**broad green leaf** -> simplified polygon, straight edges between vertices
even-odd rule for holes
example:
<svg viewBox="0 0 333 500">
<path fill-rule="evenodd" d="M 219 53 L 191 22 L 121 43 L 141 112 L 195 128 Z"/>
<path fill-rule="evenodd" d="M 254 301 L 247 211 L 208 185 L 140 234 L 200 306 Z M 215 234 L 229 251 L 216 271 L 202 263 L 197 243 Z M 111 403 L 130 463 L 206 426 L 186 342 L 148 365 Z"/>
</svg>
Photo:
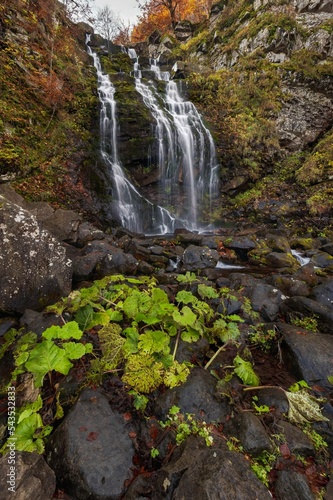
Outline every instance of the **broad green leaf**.
<svg viewBox="0 0 333 500">
<path fill-rule="evenodd" d="M 109 309 L 106 311 L 109 316 L 110 321 L 112 321 L 119 322 L 123 320 L 123 314 L 119 311 L 113 311 Z"/>
<path fill-rule="evenodd" d="M 244 323 L 244 321 L 239 315 L 235 314 L 231 314 L 227 316 L 227 320 L 230 321 Z"/>
<path fill-rule="evenodd" d="M 194 342 L 198 341 L 200 338 L 200 332 L 197 330 L 193 328 L 189 327 L 187 327 L 187 329 L 181 332 L 181 339 L 185 342 L 191 343 Z"/>
<path fill-rule="evenodd" d="M 127 356 L 137 353 L 138 352 L 138 348 L 139 334 L 136 328 L 132 327 L 128 327 L 130 328 L 125 329 L 123 333 L 126 335 L 126 339 L 124 344 L 123 347 L 123 351 L 126 357 Z"/>
<path fill-rule="evenodd" d="M 194 303 L 198 301 L 198 300 L 192 293 L 188 291 L 183 290 L 179 292 L 178 292 L 176 296 L 177 303 L 178 302 L 180 302 L 185 304 Z"/>
<path fill-rule="evenodd" d="M 76 312 L 75 316 L 75 320 L 83 331 L 87 329 L 87 326 L 90 322 L 94 313 L 94 309 L 93 309 L 92 305 L 88 304 L 86 306 L 82 307 Z"/>
<path fill-rule="evenodd" d="M 25 363 L 29 357 L 29 352 L 22 352 L 22 353 L 18 355 L 15 359 L 15 365 L 18 366 L 19 366 Z"/>
<path fill-rule="evenodd" d="M 68 358 L 69 359 L 79 359 L 85 355 L 86 351 L 84 344 L 72 342 L 68 342 L 63 344 L 63 347 L 65 351 Z"/>
<path fill-rule="evenodd" d="M 39 395 L 36 401 L 32 403 L 27 403 L 29 404 L 25 405 L 24 409 L 20 414 L 16 424 L 18 424 L 23 420 L 27 418 L 32 414 L 37 412 L 42 408 L 43 404 L 42 400 L 41 395 Z"/>
<path fill-rule="evenodd" d="M 221 332 L 220 337 L 223 342 L 226 342 L 230 340 L 236 340 L 240 337 L 240 332 L 237 324 L 233 322 L 227 323 L 226 328 L 222 331 Z"/>
<path fill-rule="evenodd" d="M 204 299 L 204 298 L 211 299 L 218 298 L 219 296 L 218 292 L 212 287 L 204 284 L 199 284 L 198 287 L 198 293 L 200 296 L 200 297 Z"/>
<path fill-rule="evenodd" d="M 165 385 L 171 388 L 175 387 L 185 382 L 190 372 L 189 368 L 184 364 L 179 364 L 176 360 L 174 363 L 166 373 L 164 377 L 164 381 Z"/>
<path fill-rule="evenodd" d="M 244 360 L 238 355 L 234 359 L 233 364 L 234 362 L 235 367 L 234 371 L 238 377 L 242 380 L 244 384 L 252 386 L 257 386 L 260 384 L 260 380 L 254 371 L 251 362 Z"/>
<path fill-rule="evenodd" d="M 31 415 L 23 420 L 17 425 L 14 436 L 12 436 L 16 438 L 15 443 L 16 450 L 21 451 L 44 453 L 44 445 L 43 440 L 38 436 L 36 439 L 35 434 L 37 430 L 43 427 L 41 416 L 37 413 L 32 413 Z"/>
<path fill-rule="evenodd" d="M 158 353 L 162 352 L 163 353 L 169 353 L 169 346 L 170 340 L 169 336 L 165 333 L 159 330 L 151 331 L 150 330 L 140 335 L 138 345 L 139 349 L 148 354 Z"/>
<path fill-rule="evenodd" d="M 327 376 L 328 381 L 333 385 L 333 376 Z"/>
<path fill-rule="evenodd" d="M 179 283 L 192 283 L 197 280 L 197 278 L 195 274 L 191 272 L 187 271 L 185 275 L 178 275 L 177 278 L 176 278 Z"/>
<path fill-rule="evenodd" d="M 168 296 L 165 291 L 157 287 L 152 290 L 152 292 L 151 296 L 153 301 L 159 304 L 165 303 L 169 303 L 169 301 Z"/>
<path fill-rule="evenodd" d="M 126 298 L 123 305 L 123 309 L 125 314 L 130 318 L 134 319 L 139 314 L 148 312 L 151 306 L 151 299 L 147 294 L 138 291 L 134 289 L 130 296 Z"/>
<path fill-rule="evenodd" d="M 175 310 L 173 313 L 173 318 L 175 322 L 182 326 L 193 326 L 198 318 L 196 316 L 188 306 L 184 306 L 181 311 Z"/>
<path fill-rule="evenodd" d="M 29 359 L 26 363 L 27 370 L 34 374 L 35 380 L 35 385 L 37 388 L 42 386 L 44 377 L 47 373 L 53 370 L 57 371 L 65 375 L 67 375 L 70 369 L 73 365 L 68 359 L 66 351 L 60 348 L 53 343 L 52 340 L 46 340 L 35 347 L 30 353 Z"/>
<path fill-rule="evenodd" d="M 79 327 L 78 323 L 76 321 L 72 321 L 67 323 L 60 327 L 54 325 L 44 331 L 42 335 L 45 338 L 49 340 L 53 339 L 57 339 L 66 340 L 71 338 L 78 339 L 82 338 L 82 332 Z"/>
</svg>

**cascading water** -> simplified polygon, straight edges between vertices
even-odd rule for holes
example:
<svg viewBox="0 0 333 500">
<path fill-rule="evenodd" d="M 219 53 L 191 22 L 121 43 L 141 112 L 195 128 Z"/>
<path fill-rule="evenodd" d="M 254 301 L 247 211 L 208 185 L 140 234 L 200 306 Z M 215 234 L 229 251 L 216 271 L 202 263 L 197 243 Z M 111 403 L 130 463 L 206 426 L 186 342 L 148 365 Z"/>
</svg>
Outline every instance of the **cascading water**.
<svg viewBox="0 0 333 500">
<path fill-rule="evenodd" d="M 108 75 L 103 73 L 98 55 L 94 53 L 89 45 L 91 35 L 87 35 L 86 44 L 88 53 L 93 59 L 97 73 L 98 85 L 98 93 L 101 107 L 100 116 L 100 152 L 105 164 L 109 167 L 109 171 L 113 186 L 112 201 L 114 214 L 119 220 L 122 225 L 132 231 L 148 233 L 161 234 L 174 231 L 176 223 L 183 225 L 178 221 L 165 209 L 150 202 L 141 195 L 126 177 L 118 157 L 117 144 L 117 135 L 116 102 L 114 98 L 115 90 Z"/>
<path fill-rule="evenodd" d="M 150 110 L 156 122 L 157 156 L 156 160 L 160 173 L 160 191 L 165 205 L 177 205 L 176 213 L 179 218 L 186 220 L 186 226 L 191 230 L 200 230 L 200 221 L 203 217 L 203 210 L 211 209 L 210 203 L 217 194 L 218 190 L 218 168 L 213 140 L 209 131 L 205 126 L 195 106 L 189 101 L 184 100 L 176 82 L 170 81 L 168 72 L 162 72 L 156 60 L 151 58 L 150 65 L 150 71 L 154 73 L 157 80 L 163 80 L 167 82 L 165 96 L 160 94 L 152 81 L 143 82 L 138 58 L 134 49 L 129 49 L 128 54 L 134 61 L 134 73 L 136 89 L 141 95 L 145 104 Z"/>
</svg>

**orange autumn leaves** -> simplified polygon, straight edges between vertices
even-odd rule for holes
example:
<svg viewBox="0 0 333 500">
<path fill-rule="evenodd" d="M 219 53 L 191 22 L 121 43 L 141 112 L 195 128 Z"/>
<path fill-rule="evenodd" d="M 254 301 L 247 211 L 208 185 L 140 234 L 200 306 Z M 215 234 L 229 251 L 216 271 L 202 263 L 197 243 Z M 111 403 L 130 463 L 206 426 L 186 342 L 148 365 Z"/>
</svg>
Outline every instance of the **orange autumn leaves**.
<svg viewBox="0 0 333 500">
<path fill-rule="evenodd" d="M 149 0 L 147 3 L 139 5 L 142 13 L 138 23 L 134 28 L 132 34 L 132 41 L 136 42 L 141 41 L 148 37 L 155 29 L 165 33 L 173 29 L 178 22 L 184 20 L 188 20 L 195 24 L 208 18 L 213 0 Z"/>
</svg>

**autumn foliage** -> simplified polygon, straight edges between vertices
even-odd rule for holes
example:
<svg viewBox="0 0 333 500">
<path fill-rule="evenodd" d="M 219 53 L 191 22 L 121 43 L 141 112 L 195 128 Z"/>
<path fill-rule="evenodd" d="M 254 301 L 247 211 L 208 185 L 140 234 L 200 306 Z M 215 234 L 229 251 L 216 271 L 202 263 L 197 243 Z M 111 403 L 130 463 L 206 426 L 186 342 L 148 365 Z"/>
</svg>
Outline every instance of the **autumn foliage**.
<svg viewBox="0 0 333 500">
<path fill-rule="evenodd" d="M 184 20 L 188 20 L 195 24 L 203 21 L 208 18 L 213 0 L 151 0 L 144 4 L 139 4 L 142 14 L 137 25 L 134 28 L 132 34 L 132 41 L 136 42 L 144 40 L 148 36 L 157 29 L 164 33 L 172 31 L 178 22 Z"/>
</svg>

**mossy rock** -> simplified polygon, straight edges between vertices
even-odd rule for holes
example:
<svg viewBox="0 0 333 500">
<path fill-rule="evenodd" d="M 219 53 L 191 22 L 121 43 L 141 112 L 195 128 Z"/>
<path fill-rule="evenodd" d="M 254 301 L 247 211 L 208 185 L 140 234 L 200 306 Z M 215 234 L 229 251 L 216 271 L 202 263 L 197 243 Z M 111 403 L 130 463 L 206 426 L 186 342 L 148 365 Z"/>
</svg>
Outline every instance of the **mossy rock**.
<svg viewBox="0 0 333 500">
<path fill-rule="evenodd" d="M 267 262 L 266 257 L 271 251 L 271 249 L 265 246 L 261 247 L 263 248 L 257 248 L 248 252 L 247 256 L 248 256 L 249 263 L 256 266 L 267 266 Z"/>
<path fill-rule="evenodd" d="M 266 237 L 266 242 L 268 247 L 272 249 L 275 252 L 290 253 L 290 246 L 287 238 L 283 236 L 271 235 L 269 233 Z"/>
<path fill-rule="evenodd" d="M 300 264 L 294 256 L 290 253 L 270 252 L 272 253 L 267 254 L 265 258 L 268 266 L 281 269 L 288 269 L 296 271 L 300 268 Z"/>
<path fill-rule="evenodd" d="M 290 244 L 291 248 L 307 250 L 310 250 L 317 247 L 317 244 L 314 238 L 309 237 L 307 238 L 298 238 L 292 239 L 292 240 Z"/>
</svg>

